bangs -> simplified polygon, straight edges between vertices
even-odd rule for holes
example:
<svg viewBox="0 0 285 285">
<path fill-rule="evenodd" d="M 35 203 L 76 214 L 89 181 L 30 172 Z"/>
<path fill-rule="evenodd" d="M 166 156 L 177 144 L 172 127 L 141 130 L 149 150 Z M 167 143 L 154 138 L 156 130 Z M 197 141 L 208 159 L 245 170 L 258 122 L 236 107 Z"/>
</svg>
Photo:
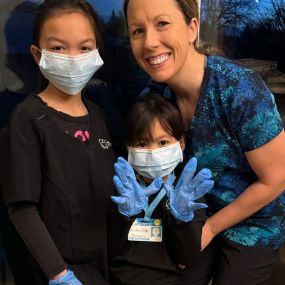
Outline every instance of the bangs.
<svg viewBox="0 0 285 285">
<path fill-rule="evenodd" d="M 149 94 L 142 97 L 138 99 L 133 108 L 128 118 L 128 122 L 125 131 L 125 141 L 128 146 L 134 146 L 141 142 L 148 142 L 153 141 L 153 130 L 154 122 L 158 121 L 165 132 L 179 141 L 185 134 L 182 117 L 179 111 L 168 101 L 164 98 L 160 96 Z"/>
<path fill-rule="evenodd" d="M 149 141 L 153 139 L 152 134 L 153 117 L 152 117 L 148 114 L 144 112 L 139 112 L 132 117 L 134 118 L 130 118 L 128 126 L 126 130 L 126 144 L 130 146 L 134 146 L 138 143 L 145 141 Z"/>
</svg>

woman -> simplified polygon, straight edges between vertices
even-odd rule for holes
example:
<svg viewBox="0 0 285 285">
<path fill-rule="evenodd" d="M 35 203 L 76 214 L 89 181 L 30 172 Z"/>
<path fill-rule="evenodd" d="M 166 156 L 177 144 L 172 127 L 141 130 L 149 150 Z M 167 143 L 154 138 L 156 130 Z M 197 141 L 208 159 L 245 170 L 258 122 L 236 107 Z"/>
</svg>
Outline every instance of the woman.
<svg viewBox="0 0 285 285">
<path fill-rule="evenodd" d="M 149 74 L 154 81 L 167 84 L 168 86 L 152 83 L 148 88 L 166 96 L 170 96 L 179 109 L 183 117 L 184 125 L 188 131 L 188 138 L 185 154 L 197 157 L 200 168 L 208 167 L 214 174 L 215 186 L 207 196 L 207 204 L 209 205 L 208 218 L 203 228 L 201 246 L 203 251 L 200 260 L 192 267 L 185 271 L 185 284 L 207 284 L 213 278 L 214 284 L 266 284 L 273 263 L 277 255 L 277 250 L 285 237 L 284 220 L 285 153 L 285 136 L 282 123 L 272 95 L 255 72 L 236 65 L 225 58 L 205 55 L 197 48 L 198 16 L 198 6 L 195 0 L 125 0 L 124 7 L 129 31 L 132 50 L 137 61 L 143 70 Z"/>
</svg>

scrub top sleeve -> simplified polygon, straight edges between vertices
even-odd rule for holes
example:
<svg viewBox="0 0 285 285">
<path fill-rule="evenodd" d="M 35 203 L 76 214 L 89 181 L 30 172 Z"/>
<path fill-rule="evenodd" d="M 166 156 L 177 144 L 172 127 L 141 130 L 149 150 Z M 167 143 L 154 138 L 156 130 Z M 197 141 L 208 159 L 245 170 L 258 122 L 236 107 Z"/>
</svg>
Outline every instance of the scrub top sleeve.
<svg viewBox="0 0 285 285">
<path fill-rule="evenodd" d="M 0 149 L 2 169 L 1 174 L 1 180 L 5 202 L 8 206 L 9 203 L 22 201 L 39 202 L 41 190 L 41 181 L 42 177 L 41 170 L 41 159 L 40 144 L 35 127 L 31 120 L 27 120 L 19 116 L 15 116 L 7 127 L 6 127 L 1 131 L 0 140 Z"/>
<path fill-rule="evenodd" d="M 277 136 L 283 130 L 283 124 L 279 113 L 278 112 L 274 98 L 272 94 L 259 75 L 255 72 L 249 74 L 240 80 L 233 94 L 234 95 L 231 99 L 228 115 L 230 118 L 233 129 L 244 151 L 250 151 L 262 146 Z"/>
</svg>

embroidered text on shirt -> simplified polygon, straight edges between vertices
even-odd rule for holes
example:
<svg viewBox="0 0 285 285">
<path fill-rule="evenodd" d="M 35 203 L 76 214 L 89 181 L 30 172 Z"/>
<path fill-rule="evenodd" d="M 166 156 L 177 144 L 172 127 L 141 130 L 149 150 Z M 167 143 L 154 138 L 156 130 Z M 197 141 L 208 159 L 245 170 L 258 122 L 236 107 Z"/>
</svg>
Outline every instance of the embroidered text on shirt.
<svg viewBox="0 0 285 285">
<path fill-rule="evenodd" d="M 112 147 L 112 143 L 110 141 L 103 139 L 99 139 L 99 142 L 100 144 L 103 149 L 108 149 Z"/>
</svg>

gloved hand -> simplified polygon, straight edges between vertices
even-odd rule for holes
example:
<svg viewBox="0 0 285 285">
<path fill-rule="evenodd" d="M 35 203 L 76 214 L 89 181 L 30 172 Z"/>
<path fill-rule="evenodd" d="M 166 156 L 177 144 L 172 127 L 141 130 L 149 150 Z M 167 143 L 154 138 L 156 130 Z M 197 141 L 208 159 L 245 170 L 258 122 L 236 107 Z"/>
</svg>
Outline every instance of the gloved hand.
<svg viewBox="0 0 285 285">
<path fill-rule="evenodd" d="M 214 183 L 211 179 L 211 171 L 205 168 L 201 170 L 198 174 L 194 176 L 197 166 L 197 159 L 194 157 L 187 163 L 183 170 L 181 175 L 175 188 L 173 186 L 174 178 L 173 174 L 169 176 L 167 181 L 163 184 L 169 198 L 169 205 L 171 214 L 178 220 L 185 222 L 189 222 L 193 219 L 195 210 L 208 207 L 203 203 L 199 203 L 193 202 L 203 196 L 213 187 Z"/>
<path fill-rule="evenodd" d="M 57 280 L 49 280 L 49 285 L 83 285 L 76 277 L 73 272 L 72 270 L 68 270 L 66 274 L 59 279 Z"/>
<path fill-rule="evenodd" d="M 136 177 L 134 171 L 132 167 L 126 160 L 121 157 L 119 157 L 117 162 L 114 166 L 116 174 L 113 178 L 113 180 L 119 193 L 122 196 L 112 196 L 111 198 L 114 202 L 118 204 L 118 209 L 121 214 L 129 217 L 134 216 L 142 212 L 142 211 L 148 204 L 148 197 L 153 194 L 159 191 L 164 181 L 160 178 L 155 179 L 148 187 L 144 188 L 137 182 Z"/>
</svg>

